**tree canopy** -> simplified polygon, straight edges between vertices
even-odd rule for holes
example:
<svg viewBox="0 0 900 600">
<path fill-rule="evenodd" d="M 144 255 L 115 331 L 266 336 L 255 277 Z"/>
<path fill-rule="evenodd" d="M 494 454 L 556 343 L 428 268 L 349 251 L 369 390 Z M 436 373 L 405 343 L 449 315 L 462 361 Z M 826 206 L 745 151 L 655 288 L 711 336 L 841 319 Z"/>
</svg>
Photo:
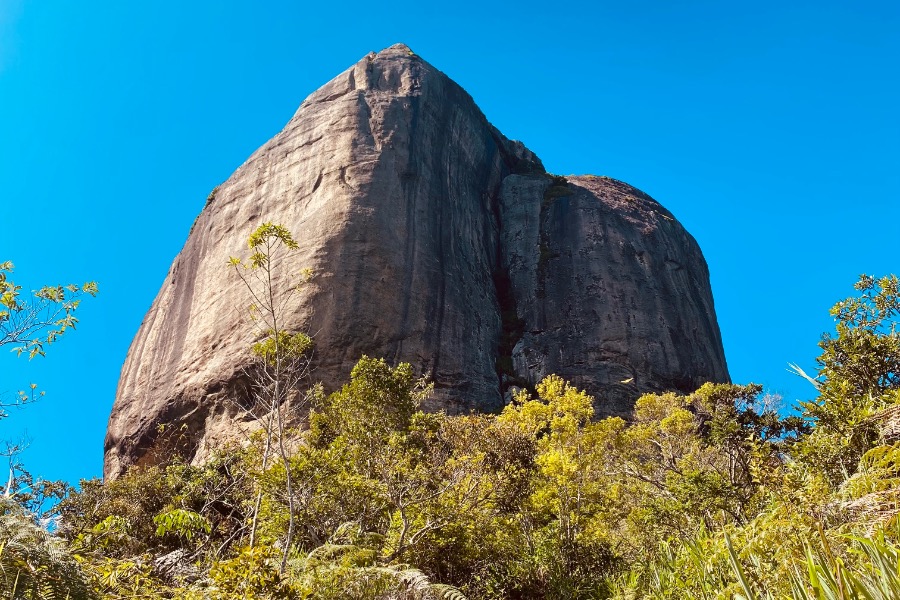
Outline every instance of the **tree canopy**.
<svg viewBox="0 0 900 600">
<path fill-rule="evenodd" d="M 408 364 L 362 356 L 343 387 L 329 394 L 288 368 L 307 357 L 314 344 L 306 334 L 281 330 L 269 276 L 279 252 L 296 247 L 288 231 L 267 223 L 250 237 L 251 259 L 232 261 L 253 294 L 257 341 L 247 350 L 259 360 L 258 396 L 242 406 L 260 416 L 260 431 L 248 439 L 219 448 L 214 458 L 199 466 L 173 458 L 169 464 L 137 466 L 118 479 L 85 481 L 59 504 L 60 521 L 54 535 L 39 529 L 21 506 L 7 502 L 0 558 L 6 595 L 19 598 L 58 597 L 62 584 L 72 597 L 121 598 L 607 598 L 884 599 L 897 597 L 900 512 L 900 447 L 885 428 L 885 416 L 900 404 L 897 277 L 860 278 L 856 296 L 835 304 L 836 333 L 822 337 L 813 397 L 793 415 L 758 384 L 706 384 L 689 394 L 670 392 L 642 395 L 628 417 L 594 418 L 595 399 L 553 374 L 517 395 L 499 414 L 451 415 L 421 411 L 433 387 Z M 93 285 L 34 296 L 59 313 L 52 325 L 27 329 L 18 289 L 5 277 L 8 331 L 40 331 L 43 345 L 71 327 L 78 294 L 97 292 Z M 22 352 L 43 353 L 31 340 Z M 304 402 L 287 401 L 300 393 Z"/>
</svg>

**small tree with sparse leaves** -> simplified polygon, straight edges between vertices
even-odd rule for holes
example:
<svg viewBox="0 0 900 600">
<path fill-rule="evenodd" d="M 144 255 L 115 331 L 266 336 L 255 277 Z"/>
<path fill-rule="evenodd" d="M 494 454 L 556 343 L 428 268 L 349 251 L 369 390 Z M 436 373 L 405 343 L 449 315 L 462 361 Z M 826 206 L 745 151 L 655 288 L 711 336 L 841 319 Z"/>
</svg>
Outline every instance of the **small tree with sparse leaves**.
<svg viewBox="0 0 900 600">
<path fill-rule="evenodd" d="M 250 315 L 257 328 L 258 339 L 250 348 L 256 360 L 251 372 L 255 390 L 247 408 L 264 429 L 265 437 L 261 469 L 267 470 L 273 450 L 277 453 L 285 469 L 288 516 L 288 529 L 283 551 L 281 567 L 284 571 L 294 532 L 294 500 L 288 448 L 285 441 L 286 407 L 295 393 L 301 404 L 309 401 L 300 391 L 301 384 L 308 376 L 313 341 L 306 333 L 286 331 L 283 319 L 285 293 L 290 294 L 312 277 L 309 269 L 302 270 L 298 282 L 292 282 L 292 288 L 278 292 L 275 270 L 282 266 L 290 253 L 298 249 L 297 243 L 285 227 L 267 222 L 258 227 L 249 237 L 248 244 L 251 254 L 247 260 L 232 257 L 229 262 L 251 295 Z M 257 496 L 253 512 L 250 536 L 250 546 L 255 545 L 262 495 L 261 490 Z M 295 403 L 294 410 L 303 408 Z"/>
</svg>

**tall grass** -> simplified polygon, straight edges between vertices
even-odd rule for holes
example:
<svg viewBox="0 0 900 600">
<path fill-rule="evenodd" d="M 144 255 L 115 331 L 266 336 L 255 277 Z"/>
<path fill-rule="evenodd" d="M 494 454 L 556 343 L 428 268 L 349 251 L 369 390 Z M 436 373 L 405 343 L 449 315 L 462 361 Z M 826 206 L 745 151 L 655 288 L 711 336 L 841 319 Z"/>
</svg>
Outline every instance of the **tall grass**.
<svg viewBox="0 0 900 600">
<path fill-rule="evenodd" d="M 807 540 L 791 561 L 778 571 L 784 575 L 772 578 L 771 563 L 754 552 L 737 552 L 729 534 L 716 535 L 703 531 L 692 539 L 661 544 L 659 556 L 650 564 L 627 574 L 618 583 L 615 600 L 671 600 L 687 598 L 705 600 L 900 600 L 900 546 L 882 531 L 868 537 L 844 536 L 829 543 L 822 531 L 819 540 Z M 832 550 L 839 545 L 841 552 Z"/>
</svg>

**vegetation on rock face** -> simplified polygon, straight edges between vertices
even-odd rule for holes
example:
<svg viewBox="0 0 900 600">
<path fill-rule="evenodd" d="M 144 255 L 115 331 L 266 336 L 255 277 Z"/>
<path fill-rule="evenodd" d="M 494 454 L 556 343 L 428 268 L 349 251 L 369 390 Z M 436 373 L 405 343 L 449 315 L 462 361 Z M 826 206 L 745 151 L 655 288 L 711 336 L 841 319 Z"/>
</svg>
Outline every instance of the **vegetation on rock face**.
<svg viewBox="0 0 900 600">
<path fill-rule="evenodd" d="M 857 287 L 861 295 L 836 304 L 837 334 L 822 339 L 815 399 L 802 405 L 802 414 L 788 417 L 758 385 L 706 384 L 691 394 L 647 394 L 638 400 L 631 418 L 594 419 L 592 398 L 554 375 L 518 395 L 499 415 L 449 415 L 419 410 L 432 388 L 407 365 L 363 356 L 341 390 L 327 396 L 288 367 L 310 350 L 309 337 L 279 329 L 276 306 L 265 305 L 266 285 L 257 296 L 261 333 L 254 349 L 266 377 L 250 407 L 260 413 L 261 428 L 248 444 L 224 447 L 204 465 L 172 464 L 134 469 L 118 479 L 86 481 L 58 505 L 59 523 L 53 535 L 35 524 L 32 515 L 9 497 L 0 509 L 0 593 L 9 598 L 659 598 L 831 599 L 894 598 L 899 596 L 900 453 L 893 407 L 900 405 L 900 350 L 898 278 L 862 278 Z M 248 264 L 234 263 L 244 274 L 270 276 L 274 247 L 292 240 L 287 232 L 267 224 Z M 301 397 L 309 403 L 308 418 L 294 430 L 301 404 L 287 401 Z"/>
<path fill-rule="evenodd" d="M 544 192 L 543 206 L 549 205 L 554 199 L 571 195 L 572 193 L 567 178 L 563 176 L 549 175 L 550 184 Z"/>
</svg>

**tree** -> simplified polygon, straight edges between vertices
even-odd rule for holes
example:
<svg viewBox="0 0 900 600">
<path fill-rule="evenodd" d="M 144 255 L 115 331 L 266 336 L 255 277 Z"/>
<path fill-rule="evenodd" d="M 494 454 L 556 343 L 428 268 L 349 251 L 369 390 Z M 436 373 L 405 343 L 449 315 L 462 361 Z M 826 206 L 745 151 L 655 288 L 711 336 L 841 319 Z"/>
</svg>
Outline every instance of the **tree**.
<svg viewBox="0 0 900 600">
<path fill-rule="evenodd" d="M 834 483 L 838 483 L 853 473 L 862 455 L 870 448 L 877 437 L 877 425 L 870 418 L 873 412 L 900 401 L 900 279 L 894 274 L 879 279 L 863 274 L 855 285 L 860 295 L 840 301 L 829 311 L 836 320 L 836 335 L 824 334 L 819 344 L 822 352 L 817 359 L 819 366 L 818 377 L 813 380 L 819 392 L 818 398 L 802 404 L 806 417 L 815 424 L 815 430 L 805 441 L 802 447 L 803 454 L 812 465 L 825 471 Z"/>
<path fill-rule="evenodd" d="M 605 440 L 624 426 L 624 420 L 614 419 L 593 423 L 593 399 L 557 376 L 551 374 L 536 385 L 537 398 L 531 398 L 525 390 L 498 417 L 499 422 L 513 425 L 533 439 L 536 451 L 532 490 L 521 506 L 517 520 L 525 546 L 533 556 L 530 577 L 530 596 L 577 598 L 603 596 L 607 591 L 604 577 L 612 571 L 615 559 L 609 540 L 612 481 L 604 469 Z"/>
<path fill-rule="evenodd" d="M 0 592 L 4 598 L 16 599 L 51 598 L 89 599 L 95 597 L 87 585 L 77 562 L 66 549 L 62 542 L 42 527 L 36 525 L 29 514 L 18 505 L 5 497 L 0 502 Z"/>
<path fill-rule="evenodd" d="M 13 351 L 20 355 L 26 352 L 30 358 L 40 355 L 45 355 L 45 346 L 53 343 L 69 329 L 74 329 L 78 321 L 74 314 L 79 305 L 84 294 L 95 296 L 98 290 L 96 282 L 88 282 L 79 286 L 74 284 L 46 286 L 34 291 L 30 297 L 23 295 L 21 287 L 8 278 L 13 272 L 13 262 L 0 263 L 0 346 L 14 345 Z"/>
<path fill-rule="evenodd" d="M 96 282 L 88 282 L 79 286 L 74 284 L 45 286 L 32 292 L 30 296 L 22 292 L 22 287 L 9 278 L 15 268 L 11 261 L 0 263 L 0 347 L 13 346 L 12 350 L 19 356 L 25 353 L 30 359 L 36 356 L 44 356 L 48 345 L 52 344 L 69 329 L 75 329 L 78 320 L 74 314 L 84 295 L 96 296 L 98 290 Z M 34 481 L 31 475 L 21 467 L 16 458 L 26 445 L 19 443 L 6 443 L 7 448 L 2 454 L 9 458 L 9 476 L 4 495 L 8 497 L 15 495 L 28 507 L 37 510 L 36 518 L 43 517 L 44 500 L 58 498 L 65 493 L 65 486 L 60 482 Z M 26 391 L 19 391 L 10 397 L 0 397 L 0 420 L 8 416 L 5 409 L 31 403 L 43 396 L 45 392 L 38 392 L 36 384 L 32 383 Z M 18 490 L 16 483 L 27 483 L 27 491 Z"/>
<path fill-rule="evenodd" d="M 699 526 L 712 530 L 728 523 L 744 524 L 755 517 L 764 498 L 761 494 L 760 475 L 780 467 L 784 446 L 793 440 L 800 422 L 794 417 L 779 418 L 772 397 L 761 396 L 762 386 L 707 383 L 691 395 L 681 396 L 674 393 L 643 395 L 636 403 L 633 424 L 625 433 L 614 455 L 628 477 L 643 484 L 650 511 L 638 510 L 649 515 L 651 523 L 638 524 L 637 530 L 659 527 L 658 537 L 688 534 Z"/>
<path fill-rule="evenodd" d="M 0 504 L 0 586 L 4 597 L 15 598 L 61 597 L 88 598 L 92 596 L 83 579 L 77 563 L 65 550 L 61 542 L 44 530 L 45 502 L 54 502 L 66 494 L 70 487 L 65 483 L 36 480 L 16 462 L 16 456 L 23 448 L 22 444 L 8 444 L 6 454 L 10 463 L 9 479 Z M 9 261 L 0 263 L 0 347 L 12 346 L 17 355 L 27 354 L 29 359 L 45 355 L 45 347 L 53 343 L 69 329 L 74 329 L 78 320 L 74 314 L 84 293 L 93 296 L 98 292 L 96 283 L 44 286 L 29 296 L 10 279 L 14 266 Z M 4 409 L 29 403 L 44 395 L 37 391 L 37 384 L 30 384 L 28 391 L 20 391 L 11 398 L 0 398 L 0 419 L 9 416 Z"/>
<path fill-rule="evenodd" d="M 306 333 L 286 331 L 283 322 L 284 301 L 295 287 L 280 294 L 276 286 L 276 269 L 298 245 L 285 227 L 267 222 L 257 228 L 247 239 L 251 255 L 246 261 L 232 257 L 230 263 L 250 293 L 254 303 L 249 307 L 252 320 L 257 324 L 258 341 L 251 346 L 251 353 L 257 359 L 251 373 L 254 384 L 253 395 L 247 409 L 261 425 L 265 433 L 265 442 L 262 459 L 263 473 L 268 467 L 272 451 L 275 446 L 285 470 L 289 525 L 283 552 L 281 569 L 285 568 L 294 532 L 294 498 L 288 449 L 285 442 L 286 407 L 293 394 L 299 396 L 299 386 L 309 373 L 310 353 L 313 343 Z M 254 508 L 249 545 L 254 546 L 263 491 L 259 491 Z M 311 271 L 303 270 L 300 284 L 311 278 Z"/>
<path fill-rule="evenodd" d="M 837 321 L 837 336 L 825 334 L 819 344 L 823 351 L 817 361 L 821 367 L 820 376 L 824 378 L 826 389 L 829 383 L 843 382 L 850 385 L 849 390 L 853 397 L 883 401 L 885 394 L 900 387 L 900 279 L 894 274 L 879 279 L 863 274 L 854 287 L 862 294 L 838 302 L 830 311 Z"/>
<path fill-rule="evenodd" d="M 45 347 L 53 343 L 69 329 L 74 329 L 78 320 L 74 314 L 84 294 L 95 296 L 97 292 L 97 283 L 89 282 L 79 286 L 73 284 L 65 285 L 45 286 L 28 296 L 22 293 L 22 287 L 9 279 L 14 267 L 12 262 L 0 263 L 0 347 L 11 345 L 16 355 L 27 354 L 29 359 L 45 355 Z M 28 391 L 19 391 L 11 398 L 0 398 L 0 419 L 9 416 L 4 409 L 29 403 L 43 396 L 43 392 L 38 392 L 36 384 L 31 384 Z"/>
<path fill-rule="evenodd" d="M 424 379 L 415 377 L 409 363 L 402 363 L 392 368 L 383 360 L 363 356 L 352 371 L 350 383 L 323 401 L 311 418 L 312 451 L 327 455 L 345 471 L 342 480 L 354 479 L 369 498 L 369 504 L 362 513 L 345 515 L 366 530 L 375 530 L 384 535 L 383 562 L 390 563 L 407 558 L 463 513 L 473 510 L 487 499 L 481 471 L 482 456 L 464 445 L 474 440 L 460 440 L 450 429 L 446 415 L 422 413 L 418 407 L 433 389 Z"/>
</svg>

